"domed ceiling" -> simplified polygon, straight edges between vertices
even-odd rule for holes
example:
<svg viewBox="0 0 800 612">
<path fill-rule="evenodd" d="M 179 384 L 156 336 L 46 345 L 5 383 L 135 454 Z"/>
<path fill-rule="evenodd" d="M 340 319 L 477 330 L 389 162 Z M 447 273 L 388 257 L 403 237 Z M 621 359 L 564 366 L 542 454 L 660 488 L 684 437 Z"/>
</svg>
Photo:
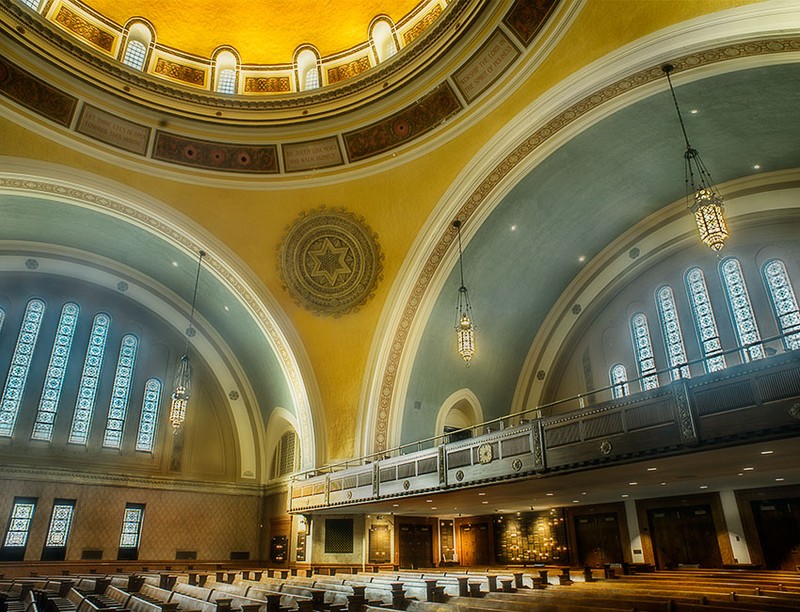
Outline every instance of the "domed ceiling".
<svg viewBox="0 0 800 612">
<path fill-rule="evenodd" d="M 349 0 L 345 2 L 298 0 L 241 0 L 222 4 L 209 1 L 162 0 L 155 4 L 144 4 L 135 0 L 90 0 L 86 5 L 117 24 L 124 24 L 134 17 L 145 18 L 155 27 L 159 43 L 191 54 L 208 57 L 220 46 L 230 46 L 238 50 L 242 63 L 276 64 L 292 62 L 295 50 L 302 44 L 313 44 L 322 56 L 332 55 L 363 43 L 368 39 L 370 23 L 375 16 L 386 16 L 396 24 L 420 4 L 420 0 Z"/>
</svg>

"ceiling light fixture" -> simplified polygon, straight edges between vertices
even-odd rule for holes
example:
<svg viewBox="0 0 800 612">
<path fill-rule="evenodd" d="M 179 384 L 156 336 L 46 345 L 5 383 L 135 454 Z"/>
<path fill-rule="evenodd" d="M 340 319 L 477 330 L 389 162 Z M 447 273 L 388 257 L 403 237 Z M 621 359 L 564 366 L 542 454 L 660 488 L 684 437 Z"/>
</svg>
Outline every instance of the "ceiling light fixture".
<svg viewBox="0 0 800 612">
<path fill-rule="evenodd" d="M 170 410 L 169 420 L 175 434 L 181 428 L 185 420 L 187 404 L 191 394 L 191 365 L 189 357 L 190 338 L 196 333 L 193 324 L 201 268 L 203 257 L 207 254 L 202 250 L 200 250 L 190 313 L 189 326 L 186 331 L 186 344 L 184 353 L 179 362 L 176 375 Z"/>
<path fill-rule="evenodd" d="M 468 366 L 475 352 L 475 326 L 473 322 L 473 315 L 467 288 L 464 283 L 462 245 L 461 240 L 461 229 L 462 222 L 457 219 L 451 223 L 457 232 L 460 278 L 461 283 L 459 290 L 456 311 L 456 315 L 455 328 L 457 332 L 457 345 L 459 353 Z"/>
<path fill-rule="evenodd" d="M 661 67 L 666 76 L 678 116 L 686 147 L 684 155 L 687 205 L 693 214 L 702 241 L 716 253 L 722 249 L 725 241 L 728 237 L 728 231 L 724 216 L 723 200 L 718 193 L 707 168 L 701 158 L 697 150 L 693 148 L 689 142 L 685 126 L 671 80 L 670 73 L 674 70 L 674 66 L 667 64 Z"/>
</svg>

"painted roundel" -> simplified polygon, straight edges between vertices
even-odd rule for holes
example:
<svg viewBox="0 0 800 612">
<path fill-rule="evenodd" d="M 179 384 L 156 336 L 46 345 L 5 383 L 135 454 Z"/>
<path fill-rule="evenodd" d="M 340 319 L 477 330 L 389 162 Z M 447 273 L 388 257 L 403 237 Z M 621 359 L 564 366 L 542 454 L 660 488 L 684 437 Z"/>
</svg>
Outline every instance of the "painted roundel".
<svg viewBox="0 0 800 612">
<path fill-rule="evenodd" d="M 290 226 L 279 248 L 279 265 L 284 286 L 299 305 L 318 314 L 339 316 L 356 310 L 371 298 L 382 276 L 382 254 L 375 234 L 363 219 L 343 209 L 329 209 L 323 208 L 304 213 Z"/>
</svg>

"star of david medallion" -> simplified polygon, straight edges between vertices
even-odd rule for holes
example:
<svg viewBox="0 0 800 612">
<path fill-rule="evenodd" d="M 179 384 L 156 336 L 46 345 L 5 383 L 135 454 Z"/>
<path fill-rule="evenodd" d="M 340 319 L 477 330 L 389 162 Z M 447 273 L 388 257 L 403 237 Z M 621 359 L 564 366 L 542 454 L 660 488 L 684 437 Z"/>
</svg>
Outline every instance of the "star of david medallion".
<svg viewBox="0 0 800 612">
<path fill-rule="evenodd" d="M 299 305 L 318 314 L 339 316 L 356 310 L 371 298 L 382 276 L 382 254 L 375 234 L 363 219 L 343 209 L 329 209 L 323 208 L 303 213 L 288 229 L 278 251 L 280 273 L 284 286 Z"/>
</svg>

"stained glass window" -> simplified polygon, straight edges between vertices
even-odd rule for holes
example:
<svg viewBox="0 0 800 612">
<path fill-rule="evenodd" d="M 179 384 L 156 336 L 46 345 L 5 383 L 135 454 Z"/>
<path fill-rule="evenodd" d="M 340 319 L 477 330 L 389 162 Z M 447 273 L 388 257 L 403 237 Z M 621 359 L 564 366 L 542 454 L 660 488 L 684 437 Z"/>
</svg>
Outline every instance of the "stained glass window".
<svg viewBox="0 0 800 612">
<path fill-rule="evenodd" d="M 219 93 L 230 94 L 236 94 L 236 73 L 234 69 L 227 68 L 220 72 L 217 86 L 217 90 Z"/>
<path fill-rule="evenodd" d="M 760 342 L 761 338 L 756 322 L 746 285 L 739 261 L 731 256 L 721 262 L 720 269 L 730 308 L 739 345 L 743 347 L 742 354 L 745 361 L 758 360 L 766 355 Z"/>
<path fill-rule="evenodd" d="M 763 267 L 763 272 L 772 304 L 781 332 L 784 336 L 784 345 L 789 350 L 795 350 L 800 349 L 800 313 L 796 296 L 784 264 L 781 260 L 773 259 L 766 262 Z"/>
<path fill-rule="evenodd" d="M 145 506 L 138 504 L 126 504 L 123 520 L 120 542 L 120 547 L 125 548 L 138 548 L 143 518 L 143 514 Z"/>
<path fill-rule="evenodd" d="M 53 510 L 45 544 L 46 547 L 65 547 L 69 533 L 73 516 L 75 500 L 55 500 Z"/>
<path fill-rule="evenodd" d="M 26 545 L 31 522 L 34 514 L 36 503 L 36 499 L 26 498 L 15 498 L 11 513 L 4 543 L 4 547 L 23 547 Z"/>
<path fill-rule="evenodd" d="M 38 410 L 31 437 L 33 439 L 48 441 L 52 439 L 55 418 L 64 381 L 72 342 L 74 335 L 80 310 L 77 304 L 69 302 L 63 306 L 56 333 Z"/>
<path fill-rule="evenodd" d="M 45 309 L 45 303 L 39 299 L 33 299 L 28 302 L 16 345 L 12 356 L 8 374 L 0 403 L 0 436 L 9 437 L 13 435 L 16 420 L 21 403 L 26 381 Z"/>
<path fill-rule="evenodd" d="M 642 389 L 644 391 L 654 389 L 660 385 L 657 377 L 652 344 L 647 319 L 643 313 L 635 313 L 631 319 L 631 324 L 634 342 L 634 347 L 637 359 Z"/>
<path fill-rule="evenodd" d="M 156 429 L 158 412 L 162 387 L 161 383 L 158 379 L 152 378 L 145 383 L 144 395 L 137 436 L 136 449 L 138 451 L 153 452 Z"/>
<path fill-rule="evenodd" d="M 610 369 L 609 374 L 612 387 L 612 391 L 614 399 L 624 397 L 630 395 L 627 373 L 625 366 L 619 363 L 616 363 Z"/>
<path fill-rule="evenodd" d="M 722 346 L 704 275 L 700 268 L 695 267 L 688 270 L 685 277 L 688 295 L 692 309 L 695 327 L 705 361 L 706 372 L 715 372 L 726 368 L 726 361 L 722 351 Z"/>
<path fill-rule="evenodd" d="M 656 291 L 659 316 L 670 368 L 671 380 L 690 377 L 687 355 L 682 334 L 673 292 L 670 286 L 663 286 Z"/>
<path fill-rule="evenodd" d="M 102 366 L 105 347 L 111 320 L 108 315 L 100 312 L 94 319 L 79 387 L 78 398 L 68 438 L 68 443 L 82 444 L 87 444 L 96 394 Z"/>
<path fill-rule="evenodd" d="M 122 61 L 126 65 L 137 70 L 143 70 L 147 52 L 145 44 L 138 40 L 130 40 L 127 45 L 125 53 Z"/>
<path fill-rule="evenodd" d="M 109 448 L 121 448 L 123 429 L 127 411 L 136 355 L 138 346 L 138 340 L 134 335 L 128 334 L 122 338 L 113 387 L 107 422 L 104 437 L 103 446 Z"/>
</svg>

